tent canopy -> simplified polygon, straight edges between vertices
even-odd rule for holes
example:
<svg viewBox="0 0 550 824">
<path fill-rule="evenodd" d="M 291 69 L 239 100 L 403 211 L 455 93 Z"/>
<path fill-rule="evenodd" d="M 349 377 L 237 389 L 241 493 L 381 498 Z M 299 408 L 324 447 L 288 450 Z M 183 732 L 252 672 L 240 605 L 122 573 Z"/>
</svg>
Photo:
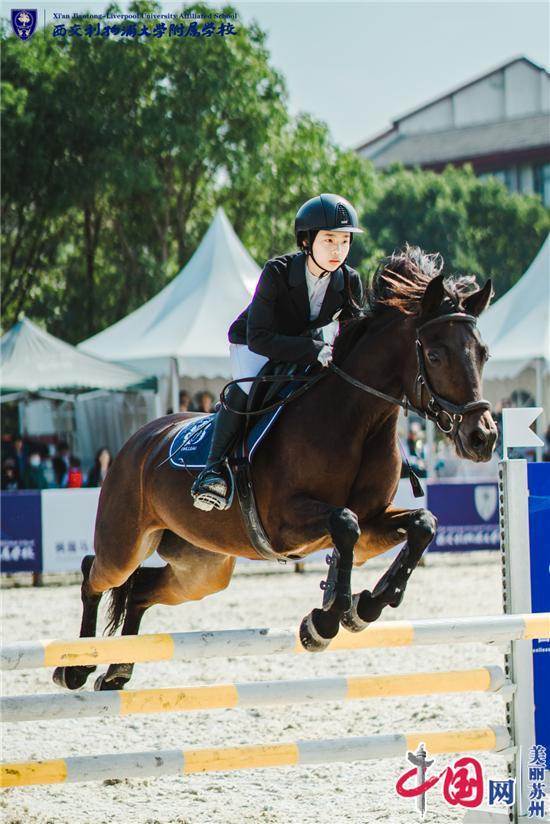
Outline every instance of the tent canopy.
<svg viewBox="0 0 550 824">
<path fill-rule="evenodd" d="M 535 258 L 521 279 L 501 298 L 480 317 L 479 326 L 483 338 L 490 348 L 491 358 L 484 369 L 484 377 L 490 379 L 514 378 L 527 367 L 535 365 L 535 361 L 543 361 L 545 371 L 550 371 L 550 233 Z"/>
<path fill-rule="evenodd" d="M 192 378 L 203 377 L 207 378 L 226 377 L 229 373 L 229 365 L 227 331 L 230 324 L 249 303 L 261 271 L 237 237 L 222 208 L 218 208 L 210 227 L 192 257 L 175 278 L 155 296 L 135 311 L 105 330 L 79 344 L 79 349 L 100 357 L 140 368 L 158 369 L 162 360 L 177 359 L 179 373 Z"/>
<path fill-rule="evenodd" d="M 120 367 L 87 354 L 47 333 L 27 318 L 22 318 L 0 340 L 0 356 L 1 360 L 0 379 L 2 393 L 27 392 L 37 392 L 41 390 L 83 389 L 155 389 L 156 379 L 144 379 L 140 373 Z"/>
</svg>

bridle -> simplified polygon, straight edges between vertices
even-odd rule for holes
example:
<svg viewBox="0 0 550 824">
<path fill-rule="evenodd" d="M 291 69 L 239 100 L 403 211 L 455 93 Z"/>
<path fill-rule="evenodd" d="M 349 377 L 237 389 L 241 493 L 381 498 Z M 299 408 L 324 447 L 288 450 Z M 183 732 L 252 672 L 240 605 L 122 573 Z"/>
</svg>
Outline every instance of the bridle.
<svg viewBox="0 0 550 824">
<path fill-rule="evenodd" d="M 333 363 L 329 366 L 333 371 L 353 386 L 403 408 L 406 416 L 411 408 L 418 416 L 431 420 L 445 434 L 455 439 L 464 416 L 474 411 L 481 410 L 490 410 L 491 406 L 487 400 L 482 399 L 468 402 L 464 404 L 455 404 L 439 395 L 432 387 L 429 380 L 426 367 L 423 344 L 420 338 L 421 332 L 429 326 L 448 321 L 458 321 L 471 323 L 476 326 L 477 320 L 475 316 L 460 312 L 455 312 L 439 316 L 424 323 L 417 327 L 415 345 L 417 364 L 417 371 L 414 383 L 415 402 L 413 403 L 407 395 L 400 399 L 381 392 L 353 378 Z M 425 407 L 422 402 L 424 392 L 428 397 Z"/>
<path fill-rule="evenodd" d="M 491 410 L 491 403 L 484 399 L 469 402 L 461 405 L 452 403 L 435 392 L 429 381 L 426 369 L 423 346 L 419 336 L 421 331 L 429 326 L 446 321 L 459 321 L 471 323 L 475 326 L 477 322 L 477 317 L 468 314 L 456 312 L 438 317 L 423 324 L 417 329 L 417 336 L 415 341 L 417 358 L 417 374 L 415 382 L 415 388 L 417 405 L 421 406 L 423 389 L 428 393 L 428 400 L 425 410 L 426 417 L 433 421 L 443 433 L 448 434 L 455 437 L 464 415 L 477 410 Z M 441 414 L 447 417 L 448 429 L 443 425 L 440 419 Z"/>
<path fill-rule="evenodd" d="M 222 390 L 220 397 L 221 402 L 224 407 L 235 414 L 243 416 L 256 416 L 287 405 L 307 391 L 331 371 L 356 388 L 404 409 L 406 416 L 411 409 L 420 417 L 431 420 L 438 427 L 440 431 L 454 439 L 457 434 L 464 416 L 474 411 L 492 409 L 489 401 L 482 399 L 468 402 L 464 404 L 455 404 L 439 395 L 430 384 L 427 372 L 423 346 L 420 336 L 421 332 L 429 326 L 448 321 L 457 321 L 470 323 L 476 325 L 477 317 L 461 312 L 455 312 L 442 315 L 428 321 L 417 327 L 415 343 L 417 370 L 414 385 L 415 403 L 406 395 L 400 399 L 380 391 L 354 378 L 332 362 L 327 368 L 312 376 L 274 375 L 238 378 L 227 383 Z M 232 409 L 227 403 L 225 396 L 227 389 L 233 384 L 248 382 L 282 382 L 302 382 L 304 385 L 290 396 L 261 409 L 242 411 Z M 428 398 L 425 407 L 422 402 L 423 394 L 427 394 Z"/>
</svg>

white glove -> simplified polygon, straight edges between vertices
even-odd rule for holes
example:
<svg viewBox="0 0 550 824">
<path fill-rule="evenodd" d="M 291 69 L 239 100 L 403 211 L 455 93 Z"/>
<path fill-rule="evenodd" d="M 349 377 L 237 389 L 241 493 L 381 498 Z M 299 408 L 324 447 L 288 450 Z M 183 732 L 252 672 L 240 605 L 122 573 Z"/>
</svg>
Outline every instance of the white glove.
<svg viewBox="0 0 550 824">
<path fill-rule="evenodd" d="M 317 359 L 323 367 L 327 367 L 332 361 L 332 347 L 328 344 L 325 343 L 323 347 L 318 354 Z"/>
</svg>

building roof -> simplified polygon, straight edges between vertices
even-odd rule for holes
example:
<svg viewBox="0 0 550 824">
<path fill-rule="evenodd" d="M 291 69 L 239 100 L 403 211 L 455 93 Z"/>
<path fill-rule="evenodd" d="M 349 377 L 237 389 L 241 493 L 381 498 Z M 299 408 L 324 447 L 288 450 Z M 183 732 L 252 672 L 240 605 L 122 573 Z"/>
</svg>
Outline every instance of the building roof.
<svg viewBox="0 0 550 824">
<path fill-rule="evenodd" d="M 376 167 L 385 167 L 394 162 L 400 161 L 405 165 L 435 165 L 441 163 L 463 161 L 481 157 L 548 147 L 550 142 L 550 115 L 537 115 L 445 130 L 408 135 L 403 135 L 396 132 L 393 140 L 388 140 L 368 157 Z"/>
<path fill-rule="evenodd" d="M 357 147 L 355 151 L 359 152 L 382 139 L 390 135 L 394 131 L 398 129 L 400 123 L 410 117 L 411 115 L 416 114 L 446 99 L 515 64 L 519 62 L 524 62 L 537 70 L 546 74 L 550 74 L 547 69 L 524 55 L 520 55 L 510 59 L 488 71 L 478 75 L 466 82 L 457 86 L 446 92 L 406 112 L 393 120 L 392 121 L 392 126 L 382 132 L 378 133 Z"/>
</svg>

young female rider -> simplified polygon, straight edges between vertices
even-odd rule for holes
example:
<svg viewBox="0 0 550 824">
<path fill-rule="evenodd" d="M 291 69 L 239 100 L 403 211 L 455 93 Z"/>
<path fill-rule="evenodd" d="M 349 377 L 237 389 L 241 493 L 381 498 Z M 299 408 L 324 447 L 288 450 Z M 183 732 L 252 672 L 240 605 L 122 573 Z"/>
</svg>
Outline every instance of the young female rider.
<svg viewBox="0 0 550 824">
<path fill-rule="evenodd" d="M 305 202 L 298 211 L 295 220 L 296 243 L 301 251 L 271 259 L 265 265 L 251 303 L 230 326 L 229 333 L 231 366 L 234 379 L 256 376 L 268 360 L 306 365 L 319 362 L 324 368 L 331 363 L 332 347 L 322 339 L 322 328 L 336 319 L 345 320 L 358 314 L 363 304 L 362 286 L 358 273 L 345 263 L 351 245 L 353 233 L 360 232 L 356 211 L 346 199 L 334 194 L 322 194 Z M 221 407 L 215 417 L 215 426 L 207 464 L 190 489 L 195 506 L 204 510 L 228 508 L 228 485 L 223 469 L 224 458 L 239 433 L 244 417 Z M 232 384 L 226 395 L 229 408 L 245 411 L 251 383 Z"/>
</svg>

